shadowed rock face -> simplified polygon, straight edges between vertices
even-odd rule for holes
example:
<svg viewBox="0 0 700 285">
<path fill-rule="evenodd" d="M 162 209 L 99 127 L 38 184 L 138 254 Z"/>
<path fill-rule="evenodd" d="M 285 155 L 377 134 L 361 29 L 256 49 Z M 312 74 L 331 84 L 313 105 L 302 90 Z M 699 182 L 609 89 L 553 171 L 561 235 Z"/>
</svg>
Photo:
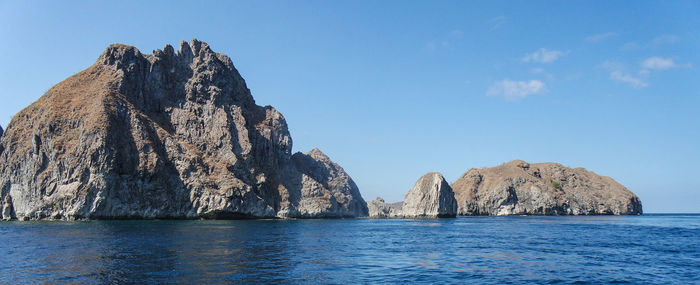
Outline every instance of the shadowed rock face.
<svg viewBox="0 0 700 285">
<path fill-rule="evenodd" d="M 601 176 L 582 168 L 568 168 L 556 163 L 544 163 L 530 164 L 520 160 L 516 160 L 494 168 L 472 169 L 463 174 L 452 186 L 459 205 L 459 215 L 627 215 L 642 214 L 642 206 L 638 197 L 626 188 L 609 177 Z"/>
<path fill-rule="evenodd" d="M 93 66 L 54 86 L 36 102 L 14 116 L 3 137 L 0 146 L 0 197 L 3 218 L 34 219 L 52 218 L 58 219 L 169 218 L 351 217 L 368 215 L 366 205 L 353 181 L 342 168 L 316 149 L 307 154 L 291 154 L 292 142 L 284 116 L 271 106 L 257 106 L 242 77 L 227 56 L 213 52 L 206 43 L 194 40 L 181 43 L 178 51 L 169 45 L 150 54 L 143 54 L 132 46 L 116 44 L 107 48 Z"/>
<path fill-rule="evenodd" d="M 369 216 L 373 218 L 431 218 L 456 217 L 458 206 L 451 187 L 440 173 L 433 172 L 427 174 L 420 178 L 412 188 L 407 193 L 403 202 L 390 204 L 386 204 L 382 198 L 378 198 L 368 203 L 369 212 Z"/>
</svg>

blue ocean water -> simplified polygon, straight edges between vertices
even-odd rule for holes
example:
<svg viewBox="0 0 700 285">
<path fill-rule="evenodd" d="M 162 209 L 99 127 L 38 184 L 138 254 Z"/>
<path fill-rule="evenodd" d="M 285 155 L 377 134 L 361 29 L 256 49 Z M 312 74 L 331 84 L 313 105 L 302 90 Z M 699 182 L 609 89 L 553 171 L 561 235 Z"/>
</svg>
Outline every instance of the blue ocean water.
<svg viewBox="0 0 700 285">
<path fill-rule="evenodd" d="M 75 283 L 317 283 L 331 284 L 374 283 L 477 283 L 481 284 L 570 283 L 696 284 L 700 282 L 700 215 L 645 215 L 635 216 L 547 217 L 460 217 L 455 219 L 393 220 L 354 219 L 332 220 L 145 221 L 21 222 L 0 222 L 0 283 L 70 282 Z"/>
</svg>

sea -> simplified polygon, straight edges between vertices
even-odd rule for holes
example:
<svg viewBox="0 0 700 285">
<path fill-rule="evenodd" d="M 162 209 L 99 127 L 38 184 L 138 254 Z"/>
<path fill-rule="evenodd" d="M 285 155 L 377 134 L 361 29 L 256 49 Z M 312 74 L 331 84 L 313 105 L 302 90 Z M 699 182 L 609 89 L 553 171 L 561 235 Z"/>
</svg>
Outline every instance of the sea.
<svg viewBox="0 0 700 285">
<path fill-rule="evenodd" d="M 588 216 L 566 217 L 521 216 L 501 217 L 461 217 L 450 219 L 337 219 L 305 220 L 147 220 L 58 222 L 54 221 L 0 222 L 0 284 L 48 283 L 115 284 L 131 283 L 148 284 L 174 283 L 179 284 L 375 284 L 382 283 L 443 284 L 700 284 L 700 214 L 646 214 L 641 216 Z"/>
</svg>

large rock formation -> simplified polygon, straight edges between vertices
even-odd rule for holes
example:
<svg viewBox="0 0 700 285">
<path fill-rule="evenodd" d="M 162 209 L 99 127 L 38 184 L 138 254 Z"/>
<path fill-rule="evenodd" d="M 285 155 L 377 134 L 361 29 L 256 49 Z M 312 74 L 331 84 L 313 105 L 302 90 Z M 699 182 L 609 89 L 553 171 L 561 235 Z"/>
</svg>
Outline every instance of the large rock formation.
<svg viewBox="0 0 700 285">
<path fill-rule="evenodd" d="M 609 177 L 601 176 L 582 168 L 571 169 L 555 163 L 544 163 L 530 164 L 520 160 L 516 160 L 496 167 L 480 169 L 472 169 L 463 174 L 452 186 L 459 205 L 459 215 L 597 215 L 608 214 L 621 215 L 642 213 L 642 206 L 638 197 L 626 188 Z"/>
<path fill-rule="evenodd" d="M 453 190 L 440 173 L 432 172 L 421 177 L 416 183 L 407 193 L 403 202 L 391 204 L 386 204 L 383 199 L 378 198 L 368 204 L 369 212 L 369 216 L 373 218 L 432 218 L 455 217 L 457 213 L 458 207 L 457 201 L 455 200 Z"/>
<path fill-rule="evenodd" d="M 3 218 L 32 219 L 52 218 L 60 219 L 167 218 L 353 217 L 367 215 L 366 205 L 356 186 L 343 169 L 317 149 L 307 154 L 291 154 L 292 142 L 284 116 L 271 106 L 257 106 L 243 79 L 227 56 L 213 52 L 205 42 L 181 42 L 178 52 L 168 45 L 152 54 L 143 54 L 135 47 L 118 44 L 109 46 L 91 67 L 54 86 L 36 102 L 15 115 L 4 134 L 0 146 L 0 197 Z"/>
</svg>

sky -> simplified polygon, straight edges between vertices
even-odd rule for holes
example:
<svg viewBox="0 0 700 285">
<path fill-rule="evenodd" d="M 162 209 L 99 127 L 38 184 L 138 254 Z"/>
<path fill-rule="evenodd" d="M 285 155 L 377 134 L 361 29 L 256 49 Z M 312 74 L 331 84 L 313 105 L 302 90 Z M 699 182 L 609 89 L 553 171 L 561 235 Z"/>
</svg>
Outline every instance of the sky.
<svg viewBox="0 0 700 285">
<path fill-rule="evenodd" d="M 700 1 L 200 1 L 14 1 L 0 0 L 0 125 L 6 126 L 15 114 L 39 98 L 50 87 L 93 64 L 110 43 L 130 44 L 145 53 L 194 38 L 208 42 L 214 51 L 229 55 L 260 105 L 272 105 L 286 116 L 296 151 L 306 152 L 317 146 L 350 174 L 366 201 L 380 196 L 389 202 L 400 201 L 417 179 L 427 172 L 440 171 L 450 183 L 471 168 L 492 167 L 518 158 L 531 162 L 557 162 L 570 167 L 581 167 L 613 178 L 641 197 L 645 213 L 700 212 Z"/>
</svg>

